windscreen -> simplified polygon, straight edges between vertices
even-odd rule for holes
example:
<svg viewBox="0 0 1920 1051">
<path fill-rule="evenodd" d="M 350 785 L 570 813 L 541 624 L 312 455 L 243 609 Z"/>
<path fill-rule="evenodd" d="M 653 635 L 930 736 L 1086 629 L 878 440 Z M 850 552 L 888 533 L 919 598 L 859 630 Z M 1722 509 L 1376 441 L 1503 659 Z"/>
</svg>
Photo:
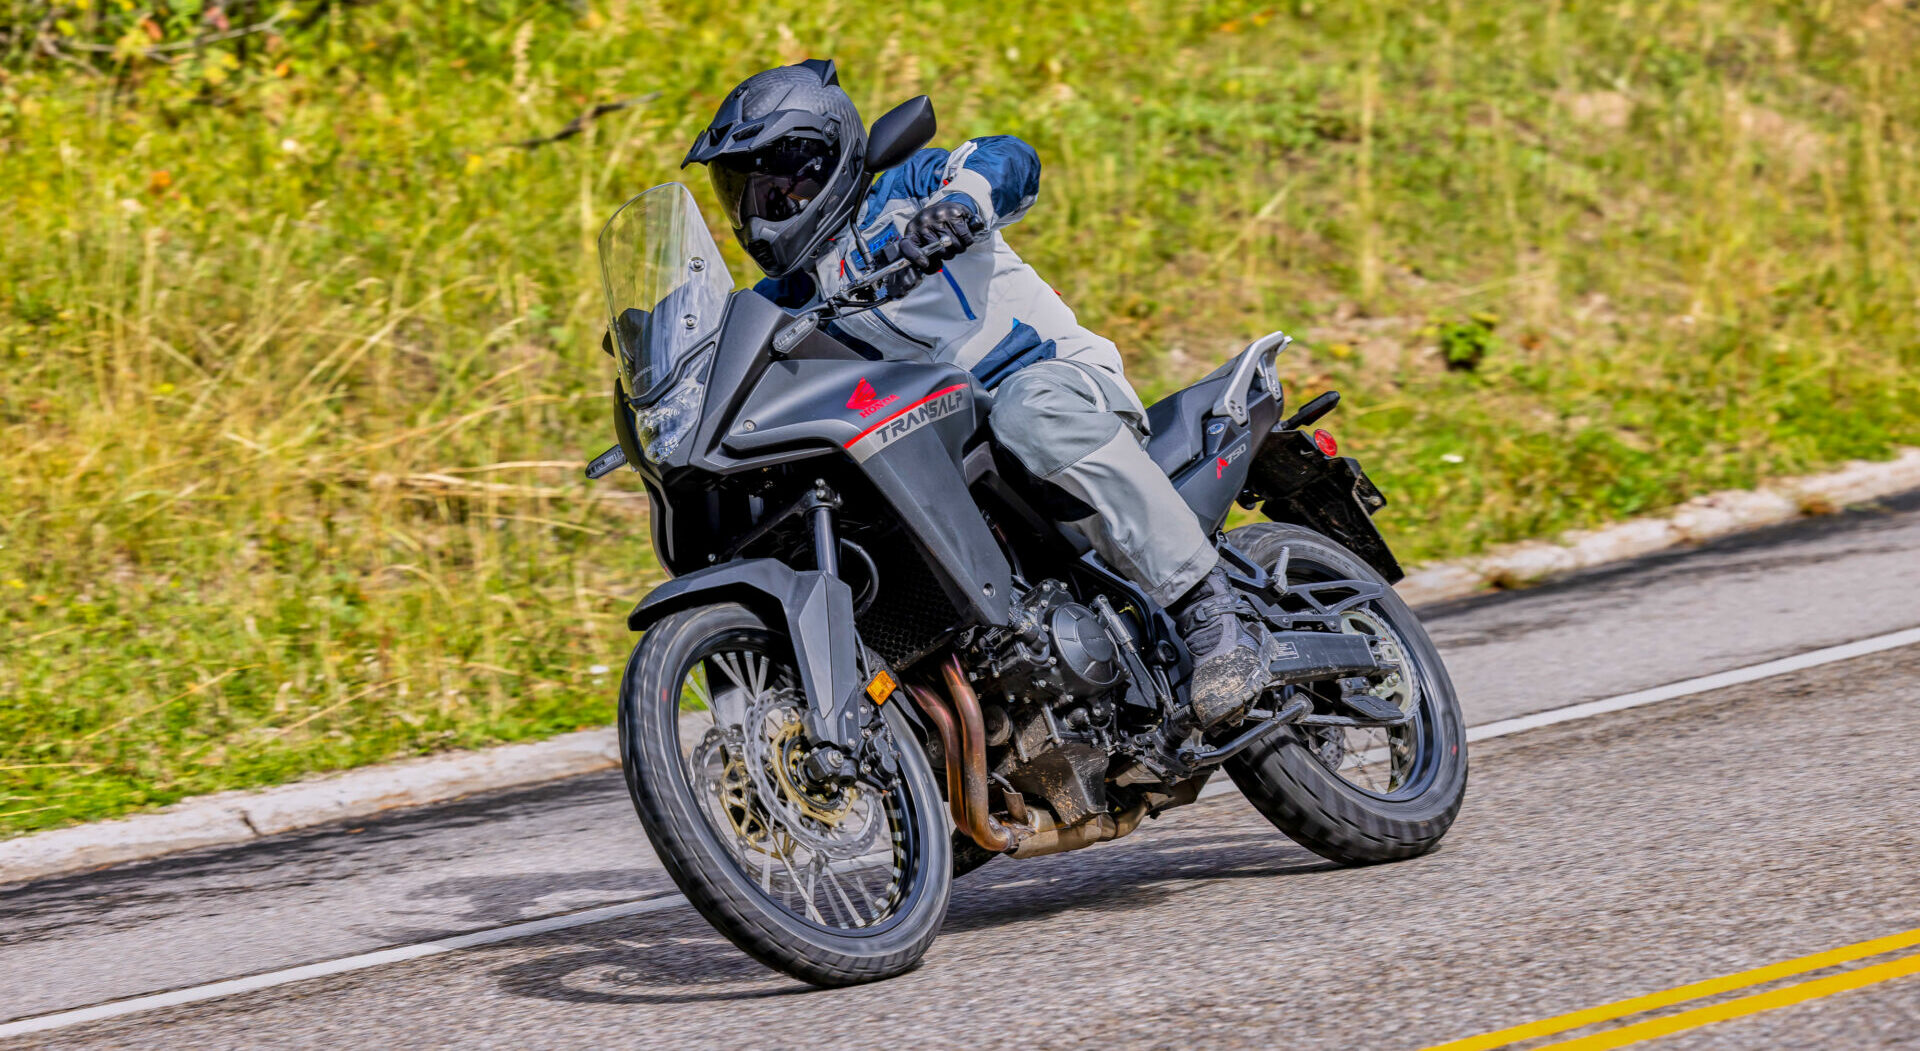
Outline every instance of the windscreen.
<svg viewBox="0 0 1920 1051">
<path fill-rule="evenodd" d="M 621 357 L 621 366 L 630 397 L 645 398 L 672 374 L 676 366 L 714 333 L 734 284 L 688 188 L 678 182 L 660 185 L 631 198 L 608 220 L 597 242 L 612 327 Z"/>
</svg>

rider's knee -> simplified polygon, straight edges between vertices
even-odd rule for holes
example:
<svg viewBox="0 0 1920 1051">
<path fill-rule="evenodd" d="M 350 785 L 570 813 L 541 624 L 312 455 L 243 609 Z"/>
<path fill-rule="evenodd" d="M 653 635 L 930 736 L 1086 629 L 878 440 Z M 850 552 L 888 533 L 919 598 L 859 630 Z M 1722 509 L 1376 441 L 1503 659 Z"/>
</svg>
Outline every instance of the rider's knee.
<svg viewBox="0 0 1920 1051">
<path fill-rule="evenodd" d="M 999 385 L 990 425 L 997 441 L 1036 475 L 1049 476 L 1078 461 L 1110 441 L 1122 425 L 1118 417 L 1102 408 L 1088 378 L 1072 367 L 1042 363 L 1025 368 Z"/>
</svg>

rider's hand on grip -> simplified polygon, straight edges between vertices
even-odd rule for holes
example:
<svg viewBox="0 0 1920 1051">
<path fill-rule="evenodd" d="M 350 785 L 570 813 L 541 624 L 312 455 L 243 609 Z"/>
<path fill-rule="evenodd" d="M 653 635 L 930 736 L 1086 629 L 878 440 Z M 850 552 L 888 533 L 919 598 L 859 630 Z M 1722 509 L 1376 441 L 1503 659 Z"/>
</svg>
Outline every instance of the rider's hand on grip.
<svg viewBox="0 0 1920 1051">
<path fill-rule="evenodd" d="M 964 251 L 979 240 L 987 225 L 965 204 L 953 199 L 946 199 L 926 206 L 910 220 L 898 242 L 900 254 L 911 261 L 915 269 L 927 274 L 939 271 L 948 260 Z"/>
</svg>

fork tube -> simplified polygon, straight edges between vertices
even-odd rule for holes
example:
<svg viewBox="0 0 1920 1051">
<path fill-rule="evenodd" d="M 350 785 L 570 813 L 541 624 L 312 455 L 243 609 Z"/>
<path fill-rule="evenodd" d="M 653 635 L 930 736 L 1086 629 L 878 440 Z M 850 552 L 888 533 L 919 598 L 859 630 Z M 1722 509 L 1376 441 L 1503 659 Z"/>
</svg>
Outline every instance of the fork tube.
<svg viewBox="0 0 1920 1051">
<path fill-rule="evenodd" d="M 831 506 L 823 502 L 815 506 L 810 512 L 816 568 L 823 572 L 838 576 L 837 539 L 835 535 Z"/>
</svg>

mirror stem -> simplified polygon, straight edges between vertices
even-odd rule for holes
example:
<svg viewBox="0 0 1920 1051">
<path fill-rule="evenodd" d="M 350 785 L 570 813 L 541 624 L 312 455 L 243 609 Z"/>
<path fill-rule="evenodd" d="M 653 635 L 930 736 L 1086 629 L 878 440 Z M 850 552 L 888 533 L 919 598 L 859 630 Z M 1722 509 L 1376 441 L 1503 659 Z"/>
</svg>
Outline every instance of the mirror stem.
<svg viewBox="0 0 1920 1051">
<path fill-rule="evenodd" d="M 871 269 L 873 265 L 870 251 L 859 229 L 860 212 L 864 210 L 864 201 L 861 206 L 856 208 L 848 221 L 848 228 L 859 252 L 862 263 L 867 269 Z"/>
</svg>

